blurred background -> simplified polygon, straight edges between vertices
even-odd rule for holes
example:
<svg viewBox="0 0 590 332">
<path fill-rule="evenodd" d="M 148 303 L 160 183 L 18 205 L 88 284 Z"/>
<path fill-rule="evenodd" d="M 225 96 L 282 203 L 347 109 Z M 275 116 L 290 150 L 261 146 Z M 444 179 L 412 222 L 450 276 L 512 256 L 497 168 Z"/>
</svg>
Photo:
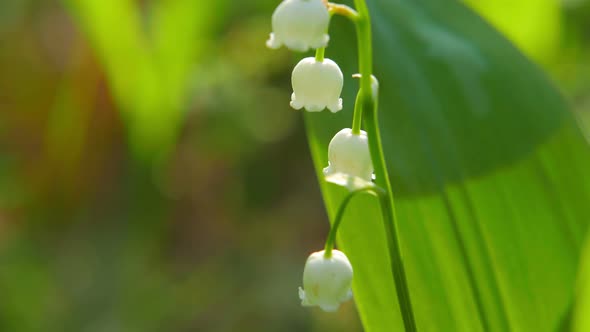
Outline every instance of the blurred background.
<svg viewBox="0 0 590 332">
<path fill-rule="evenodd" d="M 127 0 L 0 0 L 0 331 L 18 332 L 39 331 L 143 331 L 361 331 L 353 302 L 346 303 L 337 314 L 326 314 L 317 309 L 301 308 L 297 295 L 304 263 L 310 252 L 320 250 L 329 228 L 305 137 L 301 114 L 289 108 L 291 66 L 301 55 L 267 49 L 264 44 L 270 30 L 270 16 L 279 1 Z M 583 126 L 590 123 L 587 110 L 590 104 L 590 2 L 581 0 L 540 0 L 496 1 L 468 0 L 469 4 L 547 71 L 570 101 Z"/>
</svg>

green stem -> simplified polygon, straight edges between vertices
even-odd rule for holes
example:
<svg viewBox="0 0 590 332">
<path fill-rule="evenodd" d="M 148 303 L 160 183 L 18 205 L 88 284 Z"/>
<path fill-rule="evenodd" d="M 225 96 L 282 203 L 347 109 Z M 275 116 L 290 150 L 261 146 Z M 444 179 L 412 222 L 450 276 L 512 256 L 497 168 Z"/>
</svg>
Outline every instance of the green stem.
<svg viewBox="0 0 590 332">
<path fill-rule="evenodd" d="M 343 218 L 345 210 L 348 204 L 353 197 L 357 194 L 365 192 L 372 193 L 377 196 L 383 195 L 383 193 L 379 191 L 379 188 L 373 187 L 367 187 L 359 189 L 353 191 L 348 194 L 341 203 L 336 215 L 335 220 L 331 228 L 328 236 L 326 240 L 324 251 L 325 251 L 324 256 L 326 258 L 330 258 L 332 255 L 332 248 L 333 250 L 338 229 Z"/>
<path fill-rule="evenodd" d="M 413 332 L 417 331 L 401 250 L 399 240 L 394 207 L 393 194 L 382 147 L 381 138 L 378 122 L 376 93 L 374 94 L 371 87 L 372 65 L 372 46 L 371 23 L 368 9 L 364 0 L 354 0 L 355 5 L 359 15 L 355 21 L 358 39 L 358 53 L 360 73 L 360 88 L 356 103 L 361 105 L 355 108 L 355 114 L 353 118 L 361 117 L 365 121 L 371 157 L 373 164 L 376 184 L 385 190 L 385 195 L 380 196 L 381 208 L 391 262 L 392 273 L 394 278 L 398 301 L 406 332 Z M 358 112 L 362 113 L 359 117 Z"/>
<path fill-rule="evenodd" d="M 317 62 L 323 62 L 324 60 L 325 48 L 322 48 L 324 47 L 316 49 L 316 51 L 315 58 Z"/>
<path fill-rule="evenodd" d="M 337 14 L 335 15 L 340 15 L 348 18 L 354 21 L 358 18 L 358 14 L 355 10 L 348 6 L 341 4 L 332 3 L 328 3 L 328 9 L 330 14 L 332 15 Z"/>
<path fill-rule="evenodd" d="M 381 201 L 381 208 L 387 239 L 393 277 L 394 277 L 398 300 L 406 332 L 413 332 L 417 331 L 404 265 L 401 250 L 396 222 L 394 204 L 390 181 L 388 175 L 381 142 L 377 118 L 377 108 L 375 107 L 371 110 L 365 110 L 364 114 L 370 150 L 374 168 L 376 184 L 386 190 L 386 194 L 380 197 Z"/>
<path fill-rule="evenodd" d="M 352 129 L 352 134 L 357 135 L 359 135 L 361 131 L 362 117 L 362 110 L 360 98 L 361 94 L 359 93 L 357 96 L 355 103 L 353 116 Z"/>
<path fill-rule="evenodd" d="M 373 101 L 371 87 L 372 63 L 372 46 L 371 23 L 368 9 L 364 0 L 354 0 L 358 13 L 357 19 L 353 22 L 355 22 L 358 39 L 358 51 L 359 69 L 361 74 L 360 81 L 360 88 L 361 102 L 367 106 L 372 106 Z"/>
</svg>

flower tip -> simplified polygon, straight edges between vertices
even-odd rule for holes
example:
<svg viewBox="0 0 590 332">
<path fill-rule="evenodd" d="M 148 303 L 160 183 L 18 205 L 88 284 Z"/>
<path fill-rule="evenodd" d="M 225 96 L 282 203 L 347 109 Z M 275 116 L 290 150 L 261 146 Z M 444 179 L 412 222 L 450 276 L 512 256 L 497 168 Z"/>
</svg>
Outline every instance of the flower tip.
<svg viewBox="0 0 590 332">
<path fill-rule="evenodd" d="M 309 302 L 306 297 L 305 292 L 300 286 L 298 289 L 298 294 L 301 301 L 301 305 L 304 306 L 310 306 Z"/>
<path fill-rule="evenodd" d="M 326 182 L 334 184 L 343 187 L 347 189 L 351 192 L 368 188 L 374 188 L 376 187 L 374 183 L 365 179 L 340 172 L 334 170 L 332 167 L 329 166 L 323 169 L 325 180 Z"/>
<path fill-rule="evenodd" d="M 347 294 L 341 299 L 342 302 L 350 300 L 354 297 L 353 296 L 352 290 L 349 290 Z"/>
<path fill-rule="evenodd" d="M 325 107 L 317 105 L 306 105 L 305 108 L 308 112 L 321 112 Z"/>
<path fill-rule="evenodd" d="M 314 49 L 323 48 L 327 47 L 329 42 L 330 38 L 328 34 L 324 34 L 318 41 L 318 42 L 311 45 L 309 46 Z"/>
<path fill-rule="evenodd" d="M 285 41 L 285 46 L 292 51 L 299 52 L 306 52 L 309 50 L 309 46 L 308 46 L 304 43 L 296 41 L 287 41 L 286 43 Z"/>
<path fill-rule="evenodd" d="M 328 305 L 324 304 L 323 305 L 319 305 L 319 306 L 323 311 L 328 312 L 336 312 L 338 310 L 339 306 L 339 304 Z"/>
<path fill-rule="evenodd" d="M 338 102 L 328 106 L 327 108 L 333 113 L 337 113 L 338 111 L 342 110 L 343 107 L 342 98 L 340 98 L 339 97 Z"/>
<path fill-rule="evenodd" d="M 299 110 L 304 107 L 304 104 L 299 101 L 296 97 L 295 93 L 293 93 L 292 92 L 290 105 L 293 109 L 298 110 Z"/>
<path fill-rule="evenodd" d="M 281 47 L 281 43 L 277 40 L 274 33 L 270 33 L 270 37 L 269 38 L 266 42 L 266 46 L 271 49 L 278 49 Z"/>
</svg>

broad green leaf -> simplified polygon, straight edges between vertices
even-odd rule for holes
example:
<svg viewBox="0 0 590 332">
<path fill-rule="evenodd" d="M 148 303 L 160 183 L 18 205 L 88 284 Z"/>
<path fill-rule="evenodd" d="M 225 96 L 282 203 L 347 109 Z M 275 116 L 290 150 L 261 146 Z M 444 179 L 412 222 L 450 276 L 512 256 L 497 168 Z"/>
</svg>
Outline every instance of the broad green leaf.
<svg viewBox="0 0 590 332">
<path fill-rule="evenodd" d="M 590 254 L 590 237 L 588 237 L 585 244 L 581 260 L 577 284 L 575 305 L 573 307 L 573 315 L 571 323 L 571 331 L 576 332 L 584 332 L 590 330 Z"/>
<path fill-rule="evenodd" d="M 381 84 L 379 113 L 386 157 L 395 195 L 399 232 L 419 331 L 552 331 L 560 327 L 571 302 L 578 257 L 587 222 L 590 218 L 590 182 L 585 174 L 590 167 L 590 151 L 564 101 L 545 75 L 498 33 L 474 13 L 458 2 L 430 0 L 369 0 L 373 21 L 375 72 Z M 377 203 L 372 197 L 361 197 L 353 201 L 340 232 L 339 242 L 355 268 L 355 300 L 366 331 L 403 331 L 386 246 L 385 237 Z M 345 108 L 340 114 L 310 113 L 305 114 L 311 149 L 318 175 L 327 164 L 327 143 L 337 131 L 350 125 L 357 84 L 350 79 L 345 84 L 344 98 Z M 325 55 L 337 61 L 348 78 L 356 69 L 355 44 L 350 42 L 354 32 L 352 25 L 337 17 L 331 30 L 331 44 Z M 333 215 L 345 191 L 321 180 L 322 188 L 328 211 Z"/>
<path fill-rule="evenodd" d="M 562 14 L 560 8 L 564 3 L 552 0 L 497 0 L 493 1 L 463 0 L 470 6 L 484 17 L 499 30 L 517 45 L 524 53 L 541 62 L 547 62 L 555 55 L 559 48 L 562 21 Z"/>
</svg>

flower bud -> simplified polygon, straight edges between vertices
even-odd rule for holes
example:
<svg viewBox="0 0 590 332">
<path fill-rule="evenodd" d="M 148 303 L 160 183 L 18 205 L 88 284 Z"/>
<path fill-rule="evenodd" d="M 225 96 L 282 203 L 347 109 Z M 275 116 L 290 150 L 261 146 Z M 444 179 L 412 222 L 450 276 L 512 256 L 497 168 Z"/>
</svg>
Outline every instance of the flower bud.
<svg viewBox="0 0 590 332">
<path fill-rule="evenodd" d="M 353 274 L 353 269 L 347 257 L 340 251 L 333 249 L 331 258 L 326 258 L 323 251 L 312 253 L 307 260 L 304 270 L 303 277 L 303 285 L 304 289 L 299 288 L 299 295 L 303 306 L 319 306 L 323 311 L 333 312 L 337 310 L 342 302 L 349 300 L 352 296 L 351 285 Z"/>
<path fill-rule="evenodd" d="M 371 87 L 373 98 L 375 101 L 378 100 L 379 88 L 379 83 L 377 79 L 374 75 L 371 75 Z M 359 73 L 351 75 L 354 78 L 360 78 L 363 76 Z"/>
<path fill-rule="evenodd" d="M 305 52 L 310 48 L 317 48 L 326 47 L 329 40 L 329 37 L 327 33 L 330 17 L 327 7 L 321 0 L 284 0 L 276 9 L 272 16 L 272 24 L 273 30 L 267 43 L 268 48 L 276 49 L 284 45 L 288 48 L 295 51 Z"/>
<path fill-rule="evenodd" d="M 295 109 L 300 109 L 304 107 L 307 111 L 314 112 L 322 111 L 325 107 L 334 113 L 342 110 L 342 100 L 340 97 L 343 85 L 343 75 L 340 69 L 336 63 L 328 58 L 320 62 L 313 57 L 308 57 L 301 60 L 295 67 L 292 74 L 292 82 L 293 92 L 290 105 Z"/>
<path fill-rule="evenodd" d="M 373 167 L 368 144 L 368 140 L 366 132 L 361 130 L 358 135 L 352 133 L 351 128 L 345 128 L 338 132 L 333 138 L 329 144 L 328 151 L 329 166 L 324 169 L 324 173 L 327 177 L 333 174 L 342 173 L 351 177 L 357 177 L 367 182 L 371 182 L 373 174 Z"/>
</svg>

